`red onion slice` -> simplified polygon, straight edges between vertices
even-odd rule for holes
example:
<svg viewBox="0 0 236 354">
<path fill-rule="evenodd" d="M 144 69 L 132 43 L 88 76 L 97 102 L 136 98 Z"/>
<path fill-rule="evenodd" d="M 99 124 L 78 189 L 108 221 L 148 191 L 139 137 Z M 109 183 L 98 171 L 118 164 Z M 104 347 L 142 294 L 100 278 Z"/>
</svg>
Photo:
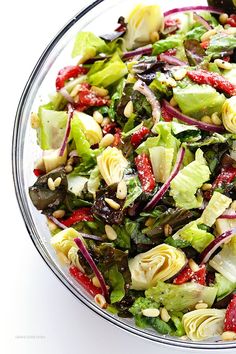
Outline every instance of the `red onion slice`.
<svg viewBox="0 0 236 354">
<path fill-rule="evenodd" d="M 73 115 L 74 110 L 70 104 L 68 104 L 68 117 L 67 124 L 66 128 L 65 133 L 62 144 L 59 151 L 59 156 L 63 156 L 65 151 L 68 140 L 70 134 L 71 126 L 71 122 Z"/>
<path fill-rule="evenodd" d="M 220 126 L 215 126 L 217 125 L 210 124 L 200 121 L 197 120 L 181 113 L 180 111 L 173 107 L 165 100 L 163 100 L 163 107 L 169 115 L 178 119 L 188 124 L 193 125 L 205 131 L 212 132 L 222 133 L 224 130 L 224 128 Z"/>
<path fill-rule="evenodd" d="M 67 229 L 67 227 L 61 223 L 58 219 L 52 216 L 48 216 L 49 219 L 56 225 L 61 229 Z"/>
<path fill-rule="evenodd" d="M 224 13 L 224 11 L 220 9 L 210 6 L 186 6 L 188 7 L 176 8 L 167 11 L 164 13 L 164 17 L 170 16 L 170 15 L 183 12 L 198 11 L 207 11 L 212 13 L 219 14 Z"/>
<path fill-rule="evenodd" d="M 133 89 L 138 91 L 145 96 L 147 100 L 150 104 L 152 108 L 152 115 L 154 120 L 154 124 L 158 123 L 160 119 L 161 115 L 161 109 L 160 104 L 152 90 L 141 80 L 139 79 L 134 85 Z"/>
<path fill-rule="evenodd" d="M 208 262 L 208 261 L 212 255 L 217 249 L 219 247 L 224 243 L 230 240 L 236 233 L 236 228 L 231 228 L 233 229 L 228 230 L 213 240 L 204 250 L 200 255 L 200 258 L 201 264 Z"/>
<path fill-rule="evenodd" d="M 213 28 L 203 17 L 199 15 L 195 12 L 194 11 L 193 16 L 196 22 L 197 21 L 199 23 L 208 30 L 211 30 Z"/>
<path fill-rule="evenodd" d="M 80 251 L 92 269 L 94 273 L 97 277 L 99 281 L 101 287 L 102 293 L 106 300 L 110 299 L 109 298 L 109 296 L 108 291 L 106 286 L 105 281 L 102 274 L 98 268 L 97 267 L 94 261 L 90 255 L 84 244 L 81 240 L 80 238 L 75 238 L 74 241 L 78 247 Z"/>
<path fill-rule="evenodd" d="M 236 219 L 236 213 L 235 212 L 231 214 L 230 213 L 226 211 L 225 213 L 220 216 L 219 215 L 219 219 Z"/>
<path fill-rule="evenodd" d="M 158 191 L 144 209 L 144 211 L 147 211 L 153 209 L 159 201 L 167 191 L 169 189 L 170 185 L 171 182 L 178 173 L 180 169 L 185 153 L 185 150 L 182 146 L 180 150 L 181 151 L 179 151 L 175 165 L 172 171 L 172 172 L 167 180 Z"/>
<path fill-rule="evenodd" d="M 152 52 L 152 45 L 148 45 L 148 46 L 137 48 L 136 50 L 125 52 L 123 54 L 122 59 L 126 60 L 138 55 L 150 55 Z"/>
<path fill-rule="evenodd" d="M 70 95 L 65 87 L 64 87 L 60 89 L 59 92 L 69 103 L 73 104 L 75 103 L 74 100 Z"/>
<path fill-rule="evenodd" d="M 167 63 L 171 65 L 181 66 L 185 66 L 189 65 L 187 63 L 180 60 L 173 56 L 164 54 L 163 53 L 159 55 L 159 60 Z"/>
</svg>

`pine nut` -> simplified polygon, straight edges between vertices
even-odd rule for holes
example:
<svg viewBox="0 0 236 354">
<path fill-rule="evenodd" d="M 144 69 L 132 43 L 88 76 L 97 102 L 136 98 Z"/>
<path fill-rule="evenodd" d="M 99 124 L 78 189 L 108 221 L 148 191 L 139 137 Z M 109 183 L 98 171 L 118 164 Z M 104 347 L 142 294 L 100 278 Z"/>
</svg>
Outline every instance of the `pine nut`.
<svg viewBox="0 0 236 354">
<path fill-rule="evenodd" d="M 31 121 L 31 127 L 34 129 L 38 129 L 40 126 L 40 119 L 38 115 L 36 113 L 32 112 L 31 115 L 31 119 L 30 117 Z"/>
<path fill-rule="evenodd" d="M 55 188 L 59 187 L 61 183 L 62 180 L 61 177 L 57 177 L 55 181 L 54 180 L 54 184 Z"/>
<path fill-rule="evenodd" d="M 165 224 L 164 227 L 164 235 L 167 237 L 171 235 L 172 233 L 172 228 L 169 224 Z"/>
<path fill-rule="evenodd" d="M 224 341 L 231 341 L 236 340 L 236 333 L 231 331 L 226 331 L 221 335 L 221 339 Z"/>
<path fill-rule="evenodd" d="M 101 286 L 99 281 L 97 277 L 95 275 L 92 279 L 92 281 L 93 285 L 97 287 L 98 288 L 102 287 Z"/>
<path fill-rule="evenodd" d="M 182 80 L 186 75 L 187 71 L 188 70 L 181 68 L 183 69 L 176 70 L 178 71 L 173 72 L 174 79 L 178 81 Z"/>
<path fill-rule="evenodd" d="M 188 263 L 189 266 L 193 272 L 197 272 L 199 269 L 199 267 L 196 262 L 192 259 L 190 259 Z"/>
<path fill-rule="evenodd" d="M 159 33 L 157 31 L 153 31 L 150 35 L 150 39 L 151 43 L 153 43 L 157 42 L 160 38 Z"/>
<path fill-rule="evenodd" d="M 150 227 L 154 225 L 155 221 L 155 219 L 151 217 L 150 217 L 146 220 L 145 225 L 145 226 Z"/>
<path fill-rule="evenodd" d="M 102 128 L 103 127 L 111 123 L 110 119 L 106 117 L 107 118 L 104 118 L 101 124 Z"/>
<path fill-rule="evenodd" d="M 200 309 L 204 309 L 208 308 L 208 304 L 201 302 L 203 303 L 198 303 L 195 305 L 195 309 L 197 310 Z"/>
<path fill-rule="evenodd" d="M 165 310 L 167 309 L 163 307 L 162 309 L 161 307 L 160 314 L 161 318 L 164 322 L 168 322 L 170 319 L 171 318 L 167 310 Z"/>
<path fill-rule="evenodd" d="M 171 106 L 174 107 L 178 105 L 174 98 L 175 97 L 172 97 L 169 103 L 170 103 Z"/>
<path fill-rule="evenodd" d="M 236 200 L 235 200 L 231 203 L 230 208 L 236 211 Z"/>
<path fill-rule="evenodd" d="M 110 134 L 106 134 L 102 139 L 99 144 L 100 147 L 105 147 L 103 148 L 110 146 L 114 141 L 114 135 L 113 135 L 109 133 Z"/>
<path fill-rule="evenodd" d="M 211 117 L 209 116 L 203 116 L 201 119 L 201 121 L 208 124 L 212 124 Z"/>
<path fill-rule="evenodd" d="M 127 104 L 124 110 L 124 114 L 126 118 L 130 118 L 130 117 L 133 113 L 133 102 L 130 100 Z"/>
<path fill-rule="evenodd" d="M 55 219 L 60 219 L 64 217 L 65 215 L 65 211 L 63 210 L 59 210 L 61 209 L 54 211 L 52 215 L 53 215 L 53 217 L 57 218 Z"/>
<path fill-rule="evenodd" d="M 148 317 L 158 317 L 160 313 L 160 311 L 158 309 L 154 308 L 146 308 L 148 309 L 143 309 L 142 312 L 143 316 Z"/>
<path fill-rule="evenodd" d="M 230 70 L 232 68 L 232 64 L 229 62 L 219 59 L 215 59 L 214 62 L 220 69 Z"/>
<path fill-rule="evenodd" d="M 112 199 L 108 198 L 105 198 L 105 202 L 112 208 L 116 210 L 120 209 L 120 204 L 119 204 Z"/>
<path fill-rule="evenodd" d="M 219 126 L 220 125 L 222 125 L 222 122 L 220 118 L 219 117 L 217 112 L 216 112 L 214 113 L 213 113 L 211 117 L 212 123 Z"/>
<path fill-rule="evenodd" d="M 55 190 L 55 187 L 53 179 L 51 177 L 49 178 L 48 179 L 47 183 L 50 190 L 53 191 Z"/>
<path fill-rule="evenodd" d="M 212 184 L 208 183 L 204 183 L 201 188 L 203 191 L 207 191 L 211 189 L 212 188 Z"/>
<path fill-rule="evenodd" d="M 217 30 L 215 29 L 211 29 L 213 30 L 210 30 L 203 34 L 201 38 L 201 42 L 204 42 L 208 40 L 217 33 Z"/>
<path fill-rule="evenodd" d="M 103 116 L 99 111 L 95 111 L 93 114 L 93 117 L 95 121 L 99 124 L 101 124 L 103 121 Z"/>
<path fill-rule="evenodd" d="M 177 85 L 176 81 L 172 78 L 170 77 L 166 79 L 166 84 L 172 87 L 176 87 Z"/>
<path fill-rule="evenodd" d="M 99 294 L 97 294 L 94 298 L 95 303 L 100 307 L 103 309 L 107 307 L 107 303 L 103 295 Z"/>
<path fill-rule="evenodd" d="M 50 232 L 52 232 L 56 231 L 58 227 L 57 226 L 56 224 L 49 219 L 47 219 L 47 224 Z"/>
<path fill-rule="evenodd" d="M 118 183 L 116 197 L 121 200 L 125 199 L 127 195 L 127 186 L 125 181 L 123 180 L 122 180 Z"/>
<path fill-rule="evenodd" d="M 109 92 L 108 90 L 100 87 L 94 86 L 92 86 L 91 88 L 91 92 L 92 91 L 97 95 L 101 97 L 103 97 L 108 96 Z"/>
<path fill-rule="evenodd" d="M 105 231 L 108 239 L 112 241 L 116 240 L 117 238 L 117 234 L 115 230 L 109 225 L 107 225 L 109 224 L 105 225 Z"/>
<path fill-rule="evenodd" d="M 65 172 L 68 173 L 72 172 L 73 171 L 73 167 L 70 165 L 66 165 L 65 168 Z"/>
<path fill-rule="evenodd" d="M 229 17 L 227 13 L 222 13 L 219 17 L 219 22 L 223 25 L 225 25 Z"/>
</svg>

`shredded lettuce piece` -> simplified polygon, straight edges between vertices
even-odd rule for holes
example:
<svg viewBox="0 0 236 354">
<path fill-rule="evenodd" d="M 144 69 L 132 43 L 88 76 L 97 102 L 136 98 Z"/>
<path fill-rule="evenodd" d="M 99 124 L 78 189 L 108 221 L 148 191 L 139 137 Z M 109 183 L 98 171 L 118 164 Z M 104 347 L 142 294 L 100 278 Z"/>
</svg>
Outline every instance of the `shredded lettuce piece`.
<svg viewBox="0 0 236 354">
<path fill-rule="evenodd" d="M 127 189 L 128 191 L 125 203 L 123 207 L 124 209 L 133 204 L 136 199 L 142 194 L 142 189 L 138 176 L 134 176 L 136 177 L 131 178 L 126 182 L 127 184 Z"/>
<path fill-rule="evenodd" d="M 195 160 L 181 170 L 177 175 L 172 181 L 170 185 L 170 194 L 174 199 L 177 206 L 187 209 L 199 208 L 202 203 L 202 196 L 196 196 L 197 189 L 201 187 L 203 183 L 209 180 L 210 175 L 210 171 L 203 156 L 202 150 L 198 149 L 195 156 Z"/>
<path fill-rule="evenodd" d="M 223 214 L 224 211 L 228 208 L 232 201 L 233 200 L 224 195 L 218 192 L 214 192 L 207 206 L 203 212 L 200 219 L 202 223 L 210 227 L 213 225 L 218 217 Z"/>
<path fill-rule="evenodd" d="M 81 122 L 77 116 L 75 114 L 71 122 L 71 135 L 75 143 L 77 152 L 80 157 L 90 157 L 94 155 L 94 153 L 92 149 L 90 148 L 90 144 L 86 138 L 84 133 L 83 130 L 83 126 Z"/>
<path fill-rule="evenodd" d="M 117 265 L 113 265 L 109 270 L 108 273 L 109 283 L 111 284 L 112 290 L 110 296 L 111 304 L 116 303 L 122 300 L 125 295 L 125 288 L 124 290 L 125 283 L 124 279 L 122 275 L 119 271 Z"/>
<path fill-rule="evenodd" d="M 89 178 L 87 185 L 88 190 L 92 195 L 93 193 L 94 199 L 96 194 L 96 193 L 99 188 L 100 184 L 101 178 L 100 172 L 98 166 L 95 166 L 95 167 L 92 171 Z"/>
<path fill-rule="evenodd" d="M 153 44 L 153 50 L 152 55 L 158 55 L 170 49 L 178 47 L 183 46 L 183 40 L 182 36 L 178 35 L 172 35 L 164 39 L 160 40 Z"/>
<path fill-rule="evenodd" d="M 210 40 L 210 42 L 206 52 L 207 55 L 211 55 L 214 58 L 220 57 L 223 51 L 224 52 L 229 51 L 234 49 L 235 47 L 236 49 L 236 37 L 233 35 L 228 35 L 221 32 L 213 36 Z"/>
<path fill-rule="evenodd" d="M 153 147 L 149 149 L 150 158 L 152 166 L 152 168 L 155 178 L 156 182 L 160 182 L 165 183 L 171 173 L 174 155 L 174 149 L 172 148 L 166 148 L 162 146 L 156 146 L 158 147 Z"/>
<path fill-rule="evenodd" d="M 197 224 L 197 222 L 192 222 L 188 227 L 181 231 L 180 232 L 179 234 L 182 239 L 189 242 L 192 246 L 194 248 L 199 252 L 201 252 L 214 240 L 214 236 L 210 233 L 205 230 L 199 228 Z"/>
<path fill-rule="evenodd" d="M 218 273 L 216 273 L 215 276 L 215 285 L 217 288 L 217 300 L 219 301 L 221 300 L 233 292 L 236 287 L 236 282 L 232 282 L 222 275 Z"/>
</svg>

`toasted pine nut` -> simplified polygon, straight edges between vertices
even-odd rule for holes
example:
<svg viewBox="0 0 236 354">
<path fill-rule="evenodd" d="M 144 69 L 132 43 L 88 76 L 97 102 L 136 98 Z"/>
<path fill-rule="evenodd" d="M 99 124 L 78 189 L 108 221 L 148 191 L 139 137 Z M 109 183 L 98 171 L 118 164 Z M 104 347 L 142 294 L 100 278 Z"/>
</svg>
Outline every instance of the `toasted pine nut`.
<svg viewBox="0 0 236 354">
<path fill-rule="evenodd" d="M 158 317 L 160 313 L 160 311 L 158 309 L 154 308 L 146 308 L 148 309 L 143 309 L 142 312 L 143 316 L 148 317 Z"/>
<path fill-rule="evenodd" d="M 116 240 L 117 238 L 117 234 L 115 230 L 109 225 L 107 225 L 109 224 L 105 225 L 105 231 L 108 239 L 112 241 Z"/>
<path fill-rule="evenodd" d="M 57 177 L 55 181 L 54 180 L 54 184 L 55 188 L 60 186 L 62 180 L 61 177 Z"/>
<path fill-rule="evenodd" d="M 153 43 L 157 42 L 160 38 L 159 33 L 156 31 L 152 32 L 150 35 L 150 39 L 151 43 Z"/>
<path fill-rule="evenodd" d="M 176 81 L 172 78 L 170 77 L 166 79 L 166 83 L 172 87 L 176 87 L 177 85 Z"/>
<path fill-rule="evenodd" d="M 65 166 L 65 172 L 68 173 L 72 172 L 73 168 L 72 166 L 68 164 L 68 165 Z"/>
<path fill-rule="evenodd" d="M 150 227 L 148 226 L 153 226 L 154 222 L 155 224 L 155 219 L 151 217 L 150 217 L 146 220 L 145 225 L 145 226 Z"/>
<path fill-rule="evenodd" d="M 236 333 L 231 331 L 225 331 L 221 336 L 222 340 L 225 341 L 231 341 L 236 340 Z"/>
<path fill-rule="evenodd" d="M 102 128 L 103 127 L 111 123 L 110 119 L 107 117 L 105 118 L 104 118 L 101 124 Z"/>
<path fill-rule="evenodd" d="M 50 190 L 53 191 L 55 190 L 55 187 L 53 179 L 51 177 L 49 178 L 48 179 L 47 183 Z"/>
<path fill-rule="evenodd" d="M 93 116 L 94 120 L 99 124 L 101 124 L 103 121 L 103 115 L 98 111 L 94 111 Z"/>
<path fill-rule="evenodd" d="M 196 262 L 192 259 L 190 259 L 188 263 L 189 266 L 193 272 L 197 272 L 199 269 L 199 267 Z"/>
<path fill-rule="evenodd" d="M 168 322 L 170 319 L 171 318 L 168 312 L 165 307 L 164 307 L 160 309 L 160 314 L 161 318 L 164 322 Z"/>
<path fill-rule="evenodd" d="M 133 113 L 133 102 L 130 100 L 127 104 L 124 110 L 124 114 L 126 118 L 130 118 L 130 117 Z"/>
<path fill-rule="evenodd" d="M 40 127 L 40 119 L 38 115 L 36 113 L 32 112 L 31 115 L 31 119 L 30 117 L 31 121 L 31 127 L 34 129 L 36 129 Z"/>
<path fill-rule="evenodd" d="M 47 224 L 50 232 L 52 232 L 56 230 L 58 228 L 56 224 L 49 219 L 47 219 Z"/>
<path fill-rule="evenodd" d="M 59 210 L 54 211 L 52 215 L 53 215 L 53 217 L 57 218 L 55 219 L 60 219 L 64 217 L 65 215 L 65 211 L 63 210 L 57 209 Z"/>
<path fill-rule="evenodd" d="M 211 189 L 212 188 L 212 184 L 208 183 L 204 183 L 201 188 L 203 191 L 207 191 Z"/>
<path fill-rule="evenodd" d="M 201 304 L 200 302 L 196 304 L 195 307 L 196 310 L 200 309 L 204 309 L 208 308 L 208 304 L 202 302 Z"/>
<path fill-rule="evenodd" d="M 171 103 L 169 104 L 173 107 L 177 106 L 177 102 L 175 101 L 174 97 L 172 97 L 169 103 Z"/>
<path fill-rule="evenodd" d="M 125 181 L 123 180 L 122 180 L 118 183 L 116 196 L 117 198 L 122 200 L 126 198 L 127 194 L 127 186 Z"/>
<path fill-rule="evenodd" d="M 213 124 L 218 125 L 222 125 L 222 122 L 220 118 L 219 117 L 217 112 L 216 112 L 212 114 L 211 119 Z"/>
<path fill-rule="evenodd" d="M 217 33 L 217 30 L 215 29 L 213 29 L 208 31 L 202 35 L 201 40 L 203 42 L 208 40 Z"/>
<path fill-rule="evenodd" d="M 219 22 L 223 25 L 225 25 L 229 17 L 227 13 L 222 13 L 219 17 Z"/>
<path fill-rule="evenodd" d="M 94 298 L 95 303 L 100 307 L 104 309 L 105 308 L 107 307 L 107 303 L 103 295 L 99 294 L 97 294 Z"/>
<path fill-rule="evenodd" d="M 212 124 L 211 117 L 209 116 L 203 116 L 201 119 L 201 121 L 205 123 Z"/>
<path fill-rule="evenodd" d="M 236 200 L 235 200 L 231 203 L 230 208 L 236 211 Z"/>
<path fill-rule="evenodd" d="M 113 135 L 109 133 L 110 134 L 106 134 L 102 139 L 99 144 L 100 147 L 105 147 L 103 148 L 110 146 L 114 141 L 114 135 Z"/>
<path fill-rule="evenodd" d="M 100 87 L 94 86 L 92 86 L 91 89 L 92 91 L 98 95 L 98 96 L 103 97 L 107 96 L 109 94 L 108 90 Z"/>
<path fill-rule="evenodd" d="M 229 62 L 219 59 L 215 59 L 214 62 L 218 67 L 222 69 L 229 70 L 232 68 L 232 64 Z"/>
<path fill-rule="evenodd" d="M 97 277 L 95 275 L 92 279 L 92 281 L 93 285 L 99 288 L 101 287 L 100 283 Z"/>
<path fill-rule="evenodd" d="M 120 204 L 119 204 L 112 199 L 108 198 L 105 198 L 105 202 L 112 208 L 116 210 L 120 209 Z"/>
<path fill-rule="evenodd" d="M 182 80 L 186 75 L 187 71 L 187 70 L 183 68 L 181 69 L 176 70 L 178 71 L 173 72 L 174 79 L 178 81 Z"/>
<path fill-rule="evenodd" d="M 165 224 L 164 227 L 164 233 L 166 237 L 170 236 L 172 233 L 172 228 L 169 224 Z"/>
</svg>

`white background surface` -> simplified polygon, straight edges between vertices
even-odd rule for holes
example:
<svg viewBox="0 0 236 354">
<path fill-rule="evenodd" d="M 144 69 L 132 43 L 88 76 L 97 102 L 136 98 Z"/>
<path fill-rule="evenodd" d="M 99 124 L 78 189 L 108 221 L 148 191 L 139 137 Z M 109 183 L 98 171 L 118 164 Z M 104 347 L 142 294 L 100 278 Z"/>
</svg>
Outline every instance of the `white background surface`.
<svg viewBox="0 0 236 354">
<path fill-rule="evenodd" d="M 20 95 L 31 71 L 42 51 L 63 25 L 89 2 L 85 0 L 71 0 L 67 1 L 49 0 L 34 1 L 30 0 L 12 1 L 7 0 L 1 7 L 0 31 L 1 35 L 0 74 L 0 86 L 1 108 L 0 127 L 1 156 L 2 164 L 0 176 L 1 239 L 0 243 L 1 261 L 0 330 L 0 354 L 68 354 L 75 353 L 98 354 L 147 353 L 151 354 L 180 353 L 189 353 L 193 351 L 176 350 L 146 341 L 123 331 L 108 323 L 86 308 L 63 286 L 46 265 L 35 249 L 28 235 L 20 214 L 15 197 L 11 172 L 11 141 L 15 112 Z"/>
</svg>

